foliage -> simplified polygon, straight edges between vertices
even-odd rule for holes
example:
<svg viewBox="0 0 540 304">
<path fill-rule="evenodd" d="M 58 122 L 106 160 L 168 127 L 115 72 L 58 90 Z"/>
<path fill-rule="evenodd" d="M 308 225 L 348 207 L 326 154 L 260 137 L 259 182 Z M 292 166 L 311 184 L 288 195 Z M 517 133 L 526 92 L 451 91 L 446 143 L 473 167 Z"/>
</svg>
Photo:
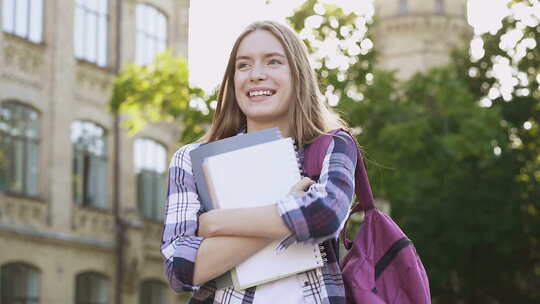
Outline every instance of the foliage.
<svg viewBox="0 0 540 304">
<path fill-rule="evenodd" d="M 112 111 L 124 114 L 123 124 L 129 130 L 130 134 L 134 134 L 142 129 L 146 123 L 169 122 L 175 122 L 182 131 L 180 137 L 180 142 L 190 142 L 201 136 L 204 132 L 204 126 L 210 122 L 213 110 L 210 105 L 213 95 L 205 97 L 203 90 L 199 88 L 190 87 L 188 80 L 188 70 L 186 61 L 182 58 L 176 58 L 168 51 L 157 55 L 153 63 L 145 66 L 141 66 L 133 64 L 129 65 L 119 74 L 115 80 L 110 106 Z"/>
<path fill-rule="evenodd" d="M 312 0 L 305 2 L 288 20 L 304 38 L 314 56 L 321 87 L 331 105 L 335 105 L 328 91 L 339 97 L 337 107 L 358 134 L 358 140 L 362 144 L 376 198 L 390 201 L 392 214 L 413 240 L 428 270 L 434 303 L 530 303 L 539 299 L 539 228 L 540 190 L 538 186 L 540 157 L 538 132 L 540 103 L 538 86 L 540 61 L 538 23 L 520 21 L 519 16 L 505 20 L 503 29 L 494 35 L 484 34 L 485 57 L 480 60 L 471 60 L 467 51 L 455 51 L 451 64 L 416 75 L 408 81 L 398 82 L 391 72 L 376 71 L 373 67 L 377 53 L 351 54 L 339 47 L 337 52 L 353 63 L 346 72 L 336 68 L 317 54 L 324 41 L 330 39 L 347 40 L 341 34 L 343 28 L 354 28 L 358 19 L 367 17 L 347 14 L 335 7 Z M 511 58 L 513 84 L 509 96 L 492 98 L 492 106 L 487 107 L 485 98 L 493 87 L 498 89 L 504 85 L 494 69 L 502 58 Z M 523 29 L 524 34 L 512 47 L 500 48 L 501 41 L 508 41 L 510 32 Z M 513 1 L 514 5 L 532 5 L 527 1 Z M 360 46 L 363 37 L 371 37 L 369 30 L 357 40 Z M 515 54 L 521 54 L 520 60 L 514 60 Z"/>
<path fill-rule="evenodd" d="M 371 73 L 375 62 L 375 54 L 371 34 L 367 28 L 372 22 L 371 16 L 365 14 L 359 15 L 354 12 L 348 12 L 337 6 L 329 4 L 323 4 L 315 0 L 308 0 L 294 12 L 288 20 L 293 28 L 300 34 L 308 48 L 317 74 L 322 94 L 329 105 L 335 107 L 338 112 L 342 112 L 350 119 L 346 114 L 359 101 L 364 100 L 364 94 L 373 76 Z"/>
</svg>

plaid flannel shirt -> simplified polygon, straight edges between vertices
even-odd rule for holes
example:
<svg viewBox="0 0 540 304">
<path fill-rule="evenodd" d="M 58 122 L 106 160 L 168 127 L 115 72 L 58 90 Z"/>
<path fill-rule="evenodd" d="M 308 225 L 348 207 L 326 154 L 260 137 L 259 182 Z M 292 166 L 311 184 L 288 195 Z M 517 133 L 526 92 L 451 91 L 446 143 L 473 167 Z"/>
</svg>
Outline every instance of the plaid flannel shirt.
<svg viewBox="0 0 540 304">
<path fill-rule="evenodd" d="M 276 203 L 282 219 L 292 233 L 284 247 L 296 242 L 322 243 L 327 254 L 328 262 L 320 268 L 296 275 L 306 303 L 345 303 L 345 293 L 338 258 L 338 245 L 337 238 L 348 214 L 354 191 L 354 174 L 357 158 L 355 143 L 349 135 L 344 132 L 339 132 L 340 138 L 333 138 L 326 153 L 319 180 L 308 189 L 304 195 L 291 194 Z M 164 260 L 166 275 L 172 289 L 178 292 L 185 291 L 194 291 L 190 303 L 219 303 L 223 304 L 252 303 L 256 292 L 256 286 L 242 291 L 231 288 L 216 290 L 215 283 L 211 281 L 200 286 L 193 285 L 194 268 L 197 252 L 204 238 L 196 235 L 199 214 L 204 211 L 198 197 L 190 160 L 189 152 L 199 146 L 199 143 L 185 145 L 175 153 L 170 163 L 169 174 L 168 195 L 161 249 Z M 303 154 L 300 149 L 299 154 L 302 160 Z"/>
</svg>

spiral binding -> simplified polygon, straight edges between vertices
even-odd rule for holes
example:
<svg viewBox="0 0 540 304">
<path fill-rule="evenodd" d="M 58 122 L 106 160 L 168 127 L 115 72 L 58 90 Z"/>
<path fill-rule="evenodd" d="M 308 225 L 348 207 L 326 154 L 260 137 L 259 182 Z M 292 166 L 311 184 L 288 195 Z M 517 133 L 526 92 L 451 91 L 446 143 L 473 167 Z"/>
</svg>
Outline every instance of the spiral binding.
<svg viewBox="0 0 540 304">
<path fill-rule="evenodd" d="M 303 167 L 303 154 L 300 150 L 297 141 L 293 139 L 293 144 L 296 157 L 297 165 L 299 169 L 300 173 L 300 174 L 302 177 L 306 176 L 306 174 Z"/>
<path fill-rule="evenodd" d="M 326 249 L 324 245 L 323 244 L 319 244 L 319 250 L 324 264 L 328 263 L 328 259 Z"/>
<path fill-rule="evenodd" d="M 328 259 L 325 246 L 323 244 L 319 244 L 318 247 L 318 251 L 316 247 L 314 247 L 313 251 L 316 257 L 320 257 L 320 258 L 322 261 L 323 265 L 328 263 Z M 319 264 L 319 262 L 316 263 Z"/>
</svg>

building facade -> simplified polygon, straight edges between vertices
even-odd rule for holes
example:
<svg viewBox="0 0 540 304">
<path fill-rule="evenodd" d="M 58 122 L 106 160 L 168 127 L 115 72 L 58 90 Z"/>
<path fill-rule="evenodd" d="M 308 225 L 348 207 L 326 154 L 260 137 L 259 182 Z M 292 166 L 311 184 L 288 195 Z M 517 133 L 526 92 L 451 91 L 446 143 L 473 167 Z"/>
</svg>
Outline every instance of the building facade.
<svg viewBox="0 0 540 304">
<path fill-rule="evenodd" d="M 159 248 L 160 243 L 168 161 L 177 148 L 177 136 L 172 125 L 162 124 L 150 125 L 131 138 L 120 125 L 122 118 L 112 114 L 108 109 L 113 79 L 124 64 L 133 62 L 144 64 L 149 63 L 157 52 L 169 47 L 175 55 L 187 57 L 189 0 L 0 0 L 0 176 L 0 304 L 17 303 L 184 303 L 186 295 L 176 295 L 167 287 Z"/>
<path fill-rule="evenodd" d="M 472 28 L 467 21 L 467 0 L 374 0 L 375 10 L 375 15 L 377 19 L 374 33 L 376 41 L 375 46 L 379 54 L 377 65 L 381 68 L 388 70 L 396 70 L 398 79 L 407 79 L 415 73 L 425 71 L 432 67 L 447 64 L 449 60 L 450 51 L 455 47 L 460 46 L 472 38 Z"/>
</svg>

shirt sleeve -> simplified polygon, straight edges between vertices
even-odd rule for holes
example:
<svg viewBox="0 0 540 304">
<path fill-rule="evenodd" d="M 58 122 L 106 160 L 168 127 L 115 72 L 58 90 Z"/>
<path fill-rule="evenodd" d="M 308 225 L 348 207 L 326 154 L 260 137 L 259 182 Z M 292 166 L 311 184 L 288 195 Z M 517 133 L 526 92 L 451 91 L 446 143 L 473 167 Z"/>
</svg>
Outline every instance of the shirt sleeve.
<svg viewBox="0 0 540 304">
<path fill-rule="evenodd" d="M 292 233 L 292 238 L 281 244 L 286 247 L 295 242 L 307 242 L 318 243 L 337 236 L 343 227 L 350 208 L 355 189 L 354 176 L 357 159 L 357 149 L 355 141 L 346 132 L 340 131 L 333 138 L 325 155 L 319 180 L 308 189 L 304 195 L 291 194 L 281 200 L 277 204 L 280 215 Z"/>
<path fill-rule="evenodd" d="M 193 285 L 193 279 L 195 262 L 198 250 L 204 238 L 200 237 L 196 235 L 198 228 L 198 216 L 201 208 L 192 171 L 189 152 L 195 148 L 195 143 L 181 148 L 174 154 L 169 167 L 169 172 L 166 208 L 164 220 L 164 226 L 161 247 L 161 252 L 164 258 L 165 269 L 168 281 L 172 289 L 177 292 L 186 291 L 193 291 L 200 287 Z"/>
</svg>

